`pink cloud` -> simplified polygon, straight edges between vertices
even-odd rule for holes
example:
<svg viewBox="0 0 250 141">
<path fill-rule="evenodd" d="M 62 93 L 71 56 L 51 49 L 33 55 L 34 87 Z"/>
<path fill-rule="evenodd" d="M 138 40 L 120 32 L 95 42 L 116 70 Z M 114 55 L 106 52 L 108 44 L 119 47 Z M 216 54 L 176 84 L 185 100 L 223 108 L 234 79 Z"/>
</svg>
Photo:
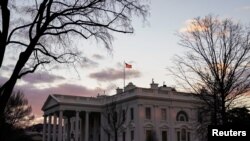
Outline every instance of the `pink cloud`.
<svg viewBox="0 0 250 141">
<path fill-rule="evenodd" d="M 123 70 L 118 70 L 111 68 L 107 68 L 109 69 L 102 70 L 98 72 L 92 73 L 88 76 L 91 78 L 95 79 L 99 81 L 109 81 L 114 80 L 123 79 L 124 75 L 124 74 Z M 139 71 L 135 70 L 130 70 L 126 71 L 126 78 L 137 78 L 141 76 L 141 73 Z"/>
<path fill-rule="evenodd" d="M 41 71 L 43 72 L 38 72 L 30 74 L 28 74 L 23 77 L 22 76 L 22 80 L 23 80 L 29 83 L 49 83 L 54 82 L 58 80 L 61 80 L 66 79 L 64 77 L 52 74 L 49 73 L 49 72 Z"/>
<path fill-rule="evenodd" d="M 33 113 L 39 118 L 41 117 L 43 113 L 42 114 L 41 108 L 47 98 L 49 94 L 62 94 L 67 95 L 86 96 L 97 96 L 98 93 L 104 91 L 100 88 L 91 89 L 84 86 L 77 85 L 73 84 L 68 84 L 64 83 L 66 84 L 61 84 L 56 87 L 52 87 L 43 89 L 39 89 L 30 84 L 18 86 L 18 84 L 15 88 L 15 90 L 20 90 L 24 93 L 27 98 L 29 103 L 32 107 Z"/>
</svg>

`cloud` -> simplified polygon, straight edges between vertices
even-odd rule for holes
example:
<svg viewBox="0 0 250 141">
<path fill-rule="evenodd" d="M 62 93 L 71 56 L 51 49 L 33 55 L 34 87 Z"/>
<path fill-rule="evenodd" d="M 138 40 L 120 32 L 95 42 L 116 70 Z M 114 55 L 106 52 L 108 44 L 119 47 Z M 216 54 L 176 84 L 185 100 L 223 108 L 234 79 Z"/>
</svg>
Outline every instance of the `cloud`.
<svg viewBox="0 0 250 141">
<path fill-rule="evenodd" d="M 198 24 L 194 19 L 189 19 L 185 21 L 185 26 L 181 28 L 180 28 L 179 32 L 188 32 L 199 31 L 203 31 L 207 28 L 205 26 L 199 25 Z"/>
<path fill-rule="evenodd" d="M 98 88 L 91 89 L 81 85 L 71 84 L 67 83 L 63 83 L 55 87 L 51 87 L 42 89 L 40 89 L 32 85 L 28 84 L 21 85 L 17 85 L 15 86 L 15 90 L 19 90 L 23 92 L 28 100 L 30 106 L 31 105 L 32 106 L 32 110 L 35 115 L 37 115 L 36 117 L 38 118 L 37 121 L 33 121 L 35 122 L 39 122 L 40 121 L 39 118 L 42 114 L 42 113 L 41 109 L 45 101 L 50 94 L 61 94 L 65 95 L 84 96 L 89 96 L 87 97 L 93 96 L 97 96 L 97 94 L 104 91 L 104 89 Z"/>
<path fill-rule="evenodd" d="M 244 6 L 239 9 L 246 10 L 250 10 L 250 6 Z"/>
<path fill-rule="evenodd" d="M 93 73 L 90 74 L 89 77 L 95 79 L 99 81 L 110 81 L 114 80 L 123 79 L 124 75 L 124 74 L 123 70 L 116 70 L 112 68 L 108 68 L 108 69 Z M 126 71 L 126 78 L 137 78 L 141 76 L 141 73 L 139 71 L 133 70 L 128 70 L 130 71 Z"/>
<path fill-rule="evenodd" d="M 2 66 L 1 69 L 5 71 L 12 71 L 14 67 L 14 65 L 8 65 L 6 66 Z"/>
<path fill-rule="evenodd" d="M 0 77 L 0 85 L 3 85 L 8 79 L 8 78 L 1 76 Z"/>
<path fill-rule="evenodd" d="M 82 62 L 80 64 L 81 67 L 84 68 L 95 68 L 99 66 L 100 65 L 96 62 L 88 58 L 84 58 Z"/>
<path fill-rule="evenodd" d="M 26 82 L 34 84 L 35 83 L 49 83 L 54 82 L 58 80 L 64 80 L 65 78 L 61 76 L 56 75 L 48 73 L 49 72 L 41 71 L 43 72 L 39 72 L 28 74 L 23 77 L 22 76 L 22 80 L 26 81 Z"/>
<path fill-rule="evenodd" d="M 103 56 L 99 54 L 93 54 L 92 57 L 93 58 L 97 60 L 101 60 L 104 59 L 104 56 Z"/>
</svg>

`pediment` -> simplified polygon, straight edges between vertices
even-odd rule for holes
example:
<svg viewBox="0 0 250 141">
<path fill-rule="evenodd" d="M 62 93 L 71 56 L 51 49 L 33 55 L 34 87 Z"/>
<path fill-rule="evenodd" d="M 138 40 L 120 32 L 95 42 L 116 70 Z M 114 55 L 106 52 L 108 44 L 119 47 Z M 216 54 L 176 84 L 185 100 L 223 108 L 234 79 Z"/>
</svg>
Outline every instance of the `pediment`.
<svg viewBox="0 0 250 141">
<path fill-rule="evenodd" d="M 53 96 L 49 95 L 49 96 L 45 102 L 42 108 L 43 112 L 44 111 L 47 109 L 49 109 L 49 108 L 54 106 L 58 104 L 58 102 Z"/>
<path fill-rule="evenodd" d="M 168 126 L 165 124 L 161 124 L 160 127 L 162 129 L 168 129 Z"/>
<path fill-rule="evenodd" d="M 155 126 L 150 122 L 148 122 L 144 124 L 144 128 L 153 128 Z"/>
</svg>

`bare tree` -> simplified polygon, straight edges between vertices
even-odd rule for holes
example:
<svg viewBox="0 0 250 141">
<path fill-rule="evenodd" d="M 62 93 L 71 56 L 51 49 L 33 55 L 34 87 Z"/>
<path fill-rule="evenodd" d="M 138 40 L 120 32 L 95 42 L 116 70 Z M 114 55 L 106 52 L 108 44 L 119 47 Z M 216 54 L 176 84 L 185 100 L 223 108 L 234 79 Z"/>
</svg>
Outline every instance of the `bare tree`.
<svg viewBox="0 0 250 141">
<path fill-rule="evenodd" d="M 113 100 L 112 102 L 107 104 L 105 108 L 105 110 L 102 114 L 105 119 L 106 122 L 102 127 L 107 135 L 114 138 L 114 141 L 118 141 L 118 135 L 122 133 L 126 128 L 127 126 L 125 125 L 126 121 L 127 109 L 129 108 L 122 106 L 123 105 L 117 103 L 117 102 Z"/>
<path fill-rule="evenodd" d="M 78 51 L 70 45 L 73 38 L 78 37 L 81 39 L 88 39 L 92 37 L 97 40 L 102 42 L 108 50 L 111 50 L 112 37 L 112 33 L 118 32 L 121 33 L 133 33 L 133 28 L 131 24 L 131 19 L 133 15 L 140 17 L 146 18 L 148 14 L 148 5 L 142 0 L 68 0 L 31 0 L 22 5 L 21 1 L 16 1 L 16 3 L 10 3 L 15 0 L 1 0 L 0 4 L 1 10 L 1 20 L 0 20 L 2 28 L 0 30 L 0 65 L 1 69 L 4 56 L 6 57 L 5 49 L 10 46 L 16 48 L 21 48 L 19 56 L 11 74 L 8 80 L 0 89 L 0 120 L 3 120 L 2 115 L 18 78 L 19 79 L 26 74 L 35 72 L 38 67 L 54 62 L 57 63 L 74 63 L 80 55 Z M 21 18 L 14 20 L 9 18 L 17 16 L 19 14 Z M 21 21 L 21 24 L 10 28 L 10 26 L 15 25 Z M 10 14 L 16 15 L 11 17 Z"/>
<path fill-rule="evenodd" d="M 180 38 L 180 45 L 187 49 L 187 53 L 182 56 L 177 56 L 175 60 L 175 66 L 170 70 L 178 79 L 182 84 L 186 84 L 194 93 L 200 94 L 201 98 L 205 101 L 212 113 L 212 124 L 225 124 L 227 121 L 227 117 L 226 112 L 235 97 L 243 94 L 249 90 L 250 84 L 250 29 L 247 27 L 230 19 L 225 19 L 221 20 L 217 17 L 210 15 L 203 18 L 196 18 L 192 20 L 191 25 L 187 27 L 186 31 L 181 32 L 178 34 Z"/>
</svg>

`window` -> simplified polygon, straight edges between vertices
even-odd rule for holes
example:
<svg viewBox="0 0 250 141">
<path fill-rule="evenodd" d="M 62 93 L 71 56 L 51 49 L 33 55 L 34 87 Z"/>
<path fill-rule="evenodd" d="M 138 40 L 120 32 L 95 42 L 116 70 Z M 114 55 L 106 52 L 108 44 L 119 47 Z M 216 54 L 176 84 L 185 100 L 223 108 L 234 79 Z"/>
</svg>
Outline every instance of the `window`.
<svg viewBox="0 0 250 141">
<path fill-rule="evenodd" d="M 109 112 L 107 118 L 108 116 L 108 123 L 110 123 L 110 120 L 111 116 Z"/>
<path fill-rule="evenodd" d="M 177 131 L 177 141 L 190 141 L 190 131 L 189 133 L 186 129 L 182 129 L 179 131 Z"/>
<path fill-rule="evenodd" d="M 126 111 L 124 109 L 122 112 L 123 119 L 122 117 L 123 123 L 126 119 Z"/>
<path fill-rule="evenodd" d="M 108 133 L 108 141 L 110 141 L 110 133 Z"/>
<path fill-rule="evenodd" d="M 179 121 L 186 121 L 187 122 L 188 121 L 188 117 L 186 113 L 187 112 L 181 111 L 179 112 L 178 113 L 176 117 L 176 120 Z"/>
<path fill-rule="evenodd" d="M 166 120 L 167 118 L 167 113 L 166 109 L 162 108 L 161 111 L 161 120 Z"/>
<path fill-rule="evenodd" d="M 186 141 L 186 131 L 187 130 L 183 129 L 181 131 L 181 141 Z"/>
<path fill-rule="evenodd" d="M 153 135 L 152 130 L 146 130 L 146 141 L 153 141 Z"/>
<path fill-rule="evenodd" d="M 167 131 L 162 131 L 162 141 L 167 141 Z"/>
<path fill-rule="evenodd" d="M 126 132 L 123 132 L 122 139 L 122 141 L 125 141 L 126 139 Z"/>
<path fill-rule="evenodd" d="M 118 115 L 117 111 L 116 113 L 115 111 L 114 114 L 112 118 L 112 122 L 117 123 Z"/>
<path fill-rule="evenodd" d="M 177 131 L 177 141 L 180 141 L 180 131 Z"/>
<path fill-rule="evenodd" d="M 135 131 L 131 130 L 131 141 L 134 141 L 134 132 Z"/>
<path fill-rule="evenodd" d="M 151 119 L 151 111 L 150 107 L 146 107 L 145 111 L 146 115 L 146 119 Z"/>
<path fill-rule="evenodd" d="M 132 121 L 134 118 L 134 109 L 132 108 L 130 108 L 130 113 L 131 117 L 130 115 Z"/>
</svg>

